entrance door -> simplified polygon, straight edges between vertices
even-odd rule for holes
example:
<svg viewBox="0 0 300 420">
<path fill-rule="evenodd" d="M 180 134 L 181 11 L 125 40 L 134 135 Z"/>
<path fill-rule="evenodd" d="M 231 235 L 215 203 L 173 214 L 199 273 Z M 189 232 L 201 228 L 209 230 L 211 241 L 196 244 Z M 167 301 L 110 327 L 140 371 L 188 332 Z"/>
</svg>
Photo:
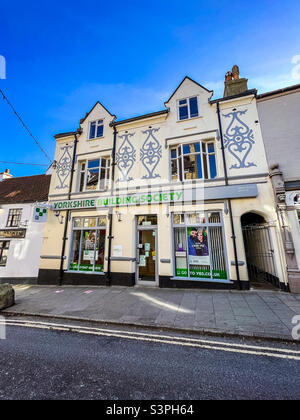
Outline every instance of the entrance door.
<svg viewBox="0 0 300 420">
<path fill-rule="evenodd" d="M 150 285 L 158 285 L 157 264 L 157 228 L 139 228 L 137 233 L 137 284 Z"/>
</svg>

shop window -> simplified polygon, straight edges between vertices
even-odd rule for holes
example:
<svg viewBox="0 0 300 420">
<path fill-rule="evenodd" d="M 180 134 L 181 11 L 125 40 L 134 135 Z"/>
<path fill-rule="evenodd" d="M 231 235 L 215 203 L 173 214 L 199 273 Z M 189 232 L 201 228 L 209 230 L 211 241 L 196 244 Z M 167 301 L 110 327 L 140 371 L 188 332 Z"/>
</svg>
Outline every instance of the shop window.
<svg viewBox="0 0 300 420">
<path fill-rule="evenodd" d="M 9 209 L 9 214 L 7 222 L 7 227 L 19 227 L 21 220 L 22 213 L 22 209 L 11 209 L 10 211 Z"/>
<path fill-rule="evenodd" d="M 5 267 L 7 262 L 7 258 L 9 249 L 10 243 L 9 241 L 0 241 L 0 265 L 1 267 Z"/>
<path fill-rule="evenodd" d="M 90 123 L 89 139 L 93 139 L 103 137 L 104 131 L 104 127 L 103 120 L 98 120 Z"/>
<path fill-rule="evenodd" d="M 88 218 L 77 218 L 73 219 L 73 227 L 72 244 L 69 268 L 70 271 L 81 272 L 90 272 L 99 273 L 104 271 L 105 246 L 106 230 L 106 217 L 92 217 Z"/>
<path fill-rule="evenodd" d="M 109 189 L 110 183 L 110 159 L 106 157 L 106 158 L 85 161 L 80 163 L 80 171 L 79 192 L 97 190 L 105 190 Z"/>
<path fill-rule="evenodd" d="M 178 101 L 178 116 L 179 120 L 184 120 L 194 118 L 199 116 L 198 103 L 198 97 L 194 97 L 190 98 L 181 100 Z"/>
<path fill-rule="evenodd" d="M 199 212 L 197 213 L 173 214 L 175 262 L 175 277 L 195 279 L 222 279 L 226 280 L 228 278 L 227 273 L 222 221 L 220 212 Z"/>
<path fill-rule="evenodd" d="M 171 149 L 171 167 L 172 181 L 181 181 L 199 179 L 213 179 L 217 177 L 217 172 L 215 150 L 215 145 L 213 141 L 207 142 L 200 142 L 180 145 Z"/>
</svg>

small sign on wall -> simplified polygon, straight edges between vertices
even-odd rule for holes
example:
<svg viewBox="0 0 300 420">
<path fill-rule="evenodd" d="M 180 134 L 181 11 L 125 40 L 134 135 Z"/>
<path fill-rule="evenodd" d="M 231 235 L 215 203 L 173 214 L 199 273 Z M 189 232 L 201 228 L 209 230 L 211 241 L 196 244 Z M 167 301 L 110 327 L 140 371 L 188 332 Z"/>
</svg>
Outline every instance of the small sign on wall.
<svg viewBox="0 0 300 420">
<path fill-rule="evenodd" d="M 34 210 L 33 216 L 33 220 L 36 222 L 46 222 L 48 217 L 48 210 L 45 208 L 39 207 L 35 207 Z"/>
<path fill-rule="evenodd" d="M 121 245 L 114 245 L 113 248 L 113 257 L 122 257 L 123 255 L 123 246 Z"/>
</svg>

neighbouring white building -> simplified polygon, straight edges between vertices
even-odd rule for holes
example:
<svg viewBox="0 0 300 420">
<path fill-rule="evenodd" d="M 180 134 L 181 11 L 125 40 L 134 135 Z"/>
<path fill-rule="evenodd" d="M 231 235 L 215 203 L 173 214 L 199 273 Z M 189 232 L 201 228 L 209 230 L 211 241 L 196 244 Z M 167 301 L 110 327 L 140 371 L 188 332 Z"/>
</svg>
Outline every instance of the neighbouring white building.
<svg viewBox="0 0 300 420">
<path fill-rule="evenodd" d="M 0 283 L 22 284 L 20 283 L 33 284 L 37 283 L 40 261 L 40 256 L 44 233 L 44 229 L 48 216 L 48 195 L 51 176 L 47 175 L 42 175 L 14 178 L 10 175 L 8 169 L 5 172 L 0 174 Z"/>
<path fill-rule="evenodd" d="M 266 152 L 267 157 L 276 200 L 276 207 L 281 228 L 284 245 L 290 289 L 295 292 L 300 293 L 300 126 L 299 122 L 300 110 L 300 84 L 274 91 L 261 94 L 257 96 L 258 109 Z"/>
</svg>

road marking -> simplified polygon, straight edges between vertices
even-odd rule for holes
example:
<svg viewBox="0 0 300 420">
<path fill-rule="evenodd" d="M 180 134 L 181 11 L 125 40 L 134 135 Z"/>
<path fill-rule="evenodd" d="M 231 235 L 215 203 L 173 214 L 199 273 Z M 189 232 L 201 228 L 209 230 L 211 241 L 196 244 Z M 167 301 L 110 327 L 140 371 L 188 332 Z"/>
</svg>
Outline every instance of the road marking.
<svg viewBox="0 0 300 420">
<path fill-rule="evenodd" d="M 184 346 L 213 350 L 252 355 L 272 357 L 275 358 L 295 360 L 300 361 L 300 351 L 285 349 L 238 344 L 192 338 L 171 336 L 165 335 L 146 333 L 142 333 L 127 331 L 92 328 L 73 325 L 59 324 L 43 322 L 12 320 L 7 320 L 1 323 L 13 326 L 59 331 L 70 332 L 99 336 L 122 338 L 134 340 Z"/>
<path fill-rule="evenodd" d="M 177 336 L 171 336 L 160 334 L 146 333 L 142 333 L 130 331 L 117 330 L 113 329 L 101 328 L 86 327 L 75 325 L 70 325 L 54 323 L 35 321 L 29 321 L 13 320 L 7 319 L 6 322 L 8 324 L 11 322 L 24 323 L 28 326 L 33 325 L 41 325 L 57 327 L 63 327 L 68 330 L 72 329 L 76 329 L 85 330 L 93 332 L 94 331 L 98 332 L 127 334 L 131 335 L 152 337 L 155 338 L 161 338 L 184 341 L 191 342 L 201 343 L 215 345 L 222 345 L 230 347 L 234 347 L 251 349 L 256 350 L 277 351 L 290 354 L 299 354 L 300 356 L 300 351 L 285 349 L 278 349 L 271 347 L 265 347 L 234 343 L 229 343 L 218 341 L 205 340 L 196 338 Z"/>
</svg>

